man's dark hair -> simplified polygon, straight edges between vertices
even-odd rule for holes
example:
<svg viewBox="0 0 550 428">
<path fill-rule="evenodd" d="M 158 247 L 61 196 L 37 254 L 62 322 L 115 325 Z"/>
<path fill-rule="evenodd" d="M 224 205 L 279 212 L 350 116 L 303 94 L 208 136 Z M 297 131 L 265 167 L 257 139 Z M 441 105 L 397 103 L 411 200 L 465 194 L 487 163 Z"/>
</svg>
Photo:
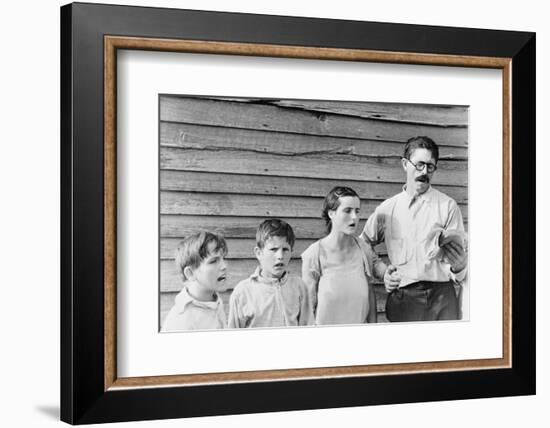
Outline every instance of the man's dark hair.
<svg viewBox="0 0 550 428">
<path fill-rule="evenodd" d="M 403 157 L 410 160 L 410 157 L 414 150 L 419 148 L 423 148 L 430 151 L 436 163 L 438 162 L 439 158 L 439 149 L 437 144 L 430 138 L 426 136 L 418 136 L 409 139 L 406 144 Z"/>
</svg>

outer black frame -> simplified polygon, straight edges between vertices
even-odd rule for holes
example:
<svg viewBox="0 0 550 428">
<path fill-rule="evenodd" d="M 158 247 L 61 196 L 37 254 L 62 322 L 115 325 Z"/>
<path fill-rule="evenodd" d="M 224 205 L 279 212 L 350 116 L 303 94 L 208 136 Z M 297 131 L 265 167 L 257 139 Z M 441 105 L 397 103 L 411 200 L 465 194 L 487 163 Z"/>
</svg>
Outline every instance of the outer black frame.
<svg viewBox="0 0 550 428">
<path fill-rule="evenodd" d="M 323 408 L 535 394 L 535 48 L 535 33 L 288 17 L 75 3 L 61 7 L 61 420 L 76 424 Z M 512 368 L 505 369 L 328 379 L 264 382 L 258 383 L 104 391 L 104 276 L 103 97 L 103 35 L 326 47 L 454 55 L 485 56 L 512 58 L 512 268 Z"/>
</svg>

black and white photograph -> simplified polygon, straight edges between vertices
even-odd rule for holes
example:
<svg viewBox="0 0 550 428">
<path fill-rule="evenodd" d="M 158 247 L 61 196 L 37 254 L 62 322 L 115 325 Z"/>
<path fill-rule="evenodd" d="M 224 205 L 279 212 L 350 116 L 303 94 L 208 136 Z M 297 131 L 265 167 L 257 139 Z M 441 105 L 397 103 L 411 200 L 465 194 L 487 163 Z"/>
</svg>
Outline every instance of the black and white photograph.
<svg viewBox="0 0 550 428">
<path fill-rule="evenodd" d="M 161 332 L 230 329 L 301 327 L 407 322 L 469 321 L 468 231 L 468 167 L 469 105 L 364 102 L 329 100 L 257 98 L 159 94 L 159 327 Z"/>
</svg>

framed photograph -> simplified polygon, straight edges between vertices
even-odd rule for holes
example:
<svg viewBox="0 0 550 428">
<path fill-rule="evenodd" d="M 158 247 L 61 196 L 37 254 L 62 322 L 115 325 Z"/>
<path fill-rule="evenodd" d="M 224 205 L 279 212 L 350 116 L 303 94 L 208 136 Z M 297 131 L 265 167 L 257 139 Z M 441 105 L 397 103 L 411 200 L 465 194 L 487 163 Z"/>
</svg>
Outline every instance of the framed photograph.
<svg viewBox="0 0 550 428">
<path fill-rule="evenodd" d="M 535 35 L 531 33 L 76 3 L 61 7 L 62 169 L 61 418 L 75 424 L 535 394 L 535 171 Z"/>
</svg>

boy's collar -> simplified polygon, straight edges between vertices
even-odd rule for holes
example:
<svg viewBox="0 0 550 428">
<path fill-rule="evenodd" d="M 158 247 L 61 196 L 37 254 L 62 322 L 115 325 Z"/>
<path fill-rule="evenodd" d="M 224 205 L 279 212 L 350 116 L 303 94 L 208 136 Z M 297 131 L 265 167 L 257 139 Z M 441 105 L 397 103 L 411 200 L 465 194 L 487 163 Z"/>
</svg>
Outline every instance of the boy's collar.
<svg viewBox="0 0 550 428">
<path fill-rule="evenodd" d="M 262 283 L 270 285 L 282 285 L 287 282 L 286 281 L 288 277 L 288 271 L 284 271 L 286 272 L 279 278 L 266 278 L 261 275 L 261 268 L 259 265 L 251 276 L 251 279 L 255 280 Z"/>
<path fill-rule="evenodd" d="M 221 300 L 217 293 L 214 294 L 216 300 L 210 301 L 204 301 L 198 300 L 191 295 L 188 289 L 186 283 L 183 288 L 181 293 L 176 296 L 176 301 L 177 305 L 183 307 L 190 303 L 192 303 L 196 306 L 211 309 L 216 308 L 221 302 Z"/>
</svg>

